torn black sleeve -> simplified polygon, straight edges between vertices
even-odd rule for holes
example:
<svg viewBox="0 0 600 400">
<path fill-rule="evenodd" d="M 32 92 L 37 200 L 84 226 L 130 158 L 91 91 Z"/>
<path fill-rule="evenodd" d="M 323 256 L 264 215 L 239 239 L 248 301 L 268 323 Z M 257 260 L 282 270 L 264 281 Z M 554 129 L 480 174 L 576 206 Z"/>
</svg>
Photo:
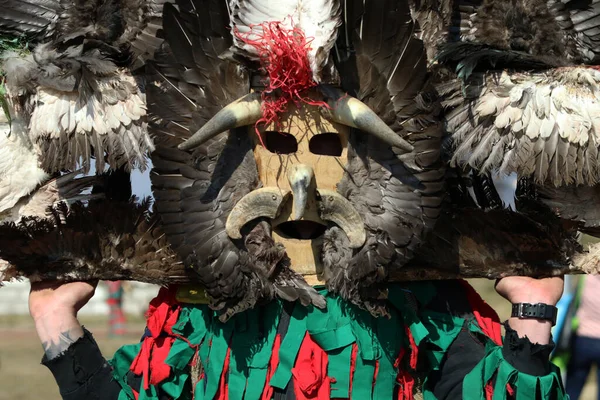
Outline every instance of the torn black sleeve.
<svg viewBox="0 0 600 400">
<path fill-rule="evenodd" d="M 119 383 L 113 380 L 111 367 L 103 356 L 91 333 L 84 328 L 84 335 L 71 345 L 59 356 L 49 360 L 44 356 L 41 363 L 49 368 L 58 385 L 61 396 L 66 400 L 116 400 L 121 390 Z"/>
</svg>

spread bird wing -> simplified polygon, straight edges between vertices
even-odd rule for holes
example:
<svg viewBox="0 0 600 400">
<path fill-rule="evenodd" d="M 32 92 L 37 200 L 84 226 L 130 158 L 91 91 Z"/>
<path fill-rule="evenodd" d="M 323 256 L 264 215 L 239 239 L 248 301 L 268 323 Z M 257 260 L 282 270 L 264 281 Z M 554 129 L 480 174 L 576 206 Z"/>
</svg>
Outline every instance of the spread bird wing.
<svg viewBox="0 0 600 400">
<path fill-rule="evenodd" d="M 130 45 L 131 50 L 136 58 L 136 62 L 132 65 L 132 69 L 143 66 L 147 61 L 152 59 L 156 50 L 159 48 L 163 41 L 162 34 L 162 16 L 164 4 L 169 3 L 174 3 L 174 0 L 124 0 L 122 3 L 125 26 L 125 30 L 117 42 Z"/>
<path fill-rule="evenodd" d="M 572 51 L 575 51 L 577 58 L 582 61 L 588 64 L 597 64 L 600 60 L 600 1 L 596 0 L 589 1 L 571 0 L 569 1 L 552 1 L 548 2 L 549 6 L 555 16 L 557 23 L 563 30 L 567 43 L 572 44 Z"/>
<path fill-rule="evenodd" d="M 149 202 L 140 203 L 105 199 L 101 201 L 77 202 L 69 206 L 61 202 L 50 211 L 51 216 L 23 218 L 19 223 L 0 223 L 0 282 L 14 279 L 27 278 L 31 280 L 92 280 L 99 279 L 122 280 L 133 280 L 165 285 L 165 276 L 172 284 L 180 279 L 184 283 L 190 280 L 188 273 L 172 250 L 160 226 L 157 216 L 148 213 Z"/>
<path fill-rule="evenodd" d="M 416 26 L 416 36 L 423 40 L 427 53 L 428 60 L 433 60 L 437 54 L 439 46 L 445 43 L 471 39 L 473 24 L 472 18 L 481 2 L 481 0 L 409 0 L 411 10 Z"/>
<path fill-rule="evenodd" d="M 582 232 L 595 236 L 600 236 L 600 208 L 598 203 L 600 198 L 600 185 L 588 186 L 571 186 L 558 187 L 542 186 L 536 188 L 541 201 L 549 207 L 559 216 L 563 219 L 575 222 L 577 224 L 576 229 Z"/>
<path fill-rule="evenodd" d="M 444 94 L 448 108 L 458 105 L 446 114 L 447 130 L 452 135 L 453 147 L 452 164 L 460 166 L 468 166 L 482 173 L 496 172 L 507 175 L 514 172 L 521 176 L 533 176 L 535 183 L 558 186 L 569 184 L 594 185 L 599 179 L 598 154 L 599 139 L 597 132 L 600 125 L 600 108 L 597 86 L 600 81 L 600 72 L 586 68 L 563 68 L 540 72 L 495 72 L 473 75 L 465 84 L 445 82 L 439 90 Z"/>
<path fill-rule="evenodd" d="M 368 276 L 372 278 L 381 265 L 402 265 L 407 262 L 439 216 L 443 191 L 444 169 L 439 157 L 442 131 L 438 116 L 439 106 L 428 82 L 426 55 L 422 41 L 415 37 L 415 28 L 407 1 L 348 1 L 341 6 L 344 11 L 344 23 L 333 51 L 344 89 L 362 101 L 381 117 L 390 127 L 416 147 L 412 153 L 404 154 L 373 137 L 356 131 L 351 134 L 350 145 L 355 149 L 349 157 L 347 172 L 337 189 L 349 199 L 364 218 L 368 236 L 367 243 L 354 258 L 348 271 L 360 280 Z M 354 291 L 362 285 L 368 286 L 368 281 L 361 282 L 350 280 L 354 284 L 341 291 Z M 355 294 L 344 294 L 351 298 L 356 298 Z"/>
<path fill-rule="evenodd" d="M 12 120 L 12 124 L 6 123 L 0 123 L 0 215 L 11 208 L 23 197 L 29 194 L 50 177 L 45 171 L 38 166 L 38 158 L 36 153 L 23 130 L 22 122 L 18 120 Z"/>
<path fill-rule="evenodd" d="M 0 0 L 0 31 L 0 35 L 19 36 L 25 36 L 29 39 L 36 40 L 40 40 L 52 35 L 54 31 L 54 27 L 57 21 L 62 8 L 60 4 L 60 0 Z"/>
<path fill-rule="evenodd" d="M 6 77 L 7 97 L 27 125 L 30 139 L 39 155 L 41 167 L 51 173 L 61 170 L 73 170 L 82 165 L 88 169 L 92 158 L 96 158 L 98 170 L 103 171 L 106 162 L 115 170 L 121 167 L 145 169 L 146 155 L 154 147 L 146 130 L 146 104 L 143 76 L 134 76 L 131 70 L 143 64 L 143 60 L 149 58 L 160 43 L 161 38 L 151 38 L 157 31 L 154 26 L 160 22 L 161 7 L 165 0 L 131 1 L 84 2 L 62 1 L 52 7 L 46 7 L 43 1 L 36 4 L 49 10 L 46 15 L 52 22 L 46 25 L 38 44 L 30 47 L 30 53 L 9 51 L 3 55 L 2 67 Z M 41 11 L 25 3 L 12 0 L 7 5 L 25 15 L 37 16 Z M 5 25 L 0 21 L 5 33 L 14 37 L 21 33 L 19 26 Z"/>
<path fill-rule="evenodd" d="M 209 294 L 214 298 L 225 299 L 226 304 L 216 306 L 225 308 L 236 304 L 249 291 L 249 280 L 240 266 L 239 250 L 229 238 L 225 230 L 226 218 L 236 202 L 258 186 L 258 176 L 252 150 L 252 140 L 244 130 L 220 134 L 191 153 L 177 149 L 178 145 L 190 137 L 223 107 L 249 92 L 249 76 L 241 67 L 220 57 L 232 44 L 229 28 L 229 16 L 225 1 L 179 0 L 176 7 L 170 4 L 165 5 L 163 18 L 165 42 L 151 66 L 148 88 L 149 108 L 157 120 L 152 128 L 157 148 L 152 154 L 153 172 L 151 176 L 157 212 L 160 216 L 164 230 L 176 251 L 187 265 L 195 269 Z"/>
</svg>

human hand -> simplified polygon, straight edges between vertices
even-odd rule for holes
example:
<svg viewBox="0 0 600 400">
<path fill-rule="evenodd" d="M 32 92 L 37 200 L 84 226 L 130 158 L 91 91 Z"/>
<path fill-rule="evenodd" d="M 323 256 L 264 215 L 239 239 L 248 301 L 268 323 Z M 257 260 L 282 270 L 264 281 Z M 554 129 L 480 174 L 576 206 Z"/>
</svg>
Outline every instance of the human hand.
<svg viewBox="0 0 600 400">
<path fill-rule="evenodd" d="M 498 293 L 513 304 L 518 303 L 543 303 L 555 306 L 560 299 L 562 295 L 564 287 L 564 281 L 563 277 L 554 277 L 537 279 L 523 276 L 512 276 L 497 280 L 495 287 Z M 548 320 L 528 319 L 522 319 L 515 317 L 510 317 L 508 322 L 512 329 L 517 331 L 519 337 L 523 337 L 527 336 L 532 343 L 546 344 L 550 343 L 552 323 Z"/>
<path fill-rule="evenodd" d="M 34 320 L 41 318 L 49 314 L 56 314 L 57 312 L 66 313 L 76 316 L 77 312 L 93 297 L 98 282 L 70 282 L 50 281 L 32 282 L 29 299 L 29 307 L 30 313 Z"/>
<path fill-rule="evenodd" d="M 537 279 L 535 278 L 523 276 L 511 276 L 497 280 L 495 286 L 497 292 L 503 297 L 512 303 L 543 303 L 555 306 L 560 299 L 562 295 L 564 287 L 564 280 L 562 276 Z"/>
<path fill-rule="evenodd" d="M 77 318 L 77 312 L 92 298 L 98 282 L 67 282 L 47 281 L 32 283 L 29 299 L 29 307 L 30 313 L 35 323 L 36 330 L 41 341 L 48 360 L 58 356 L 85 333 Z"/>
</svg>

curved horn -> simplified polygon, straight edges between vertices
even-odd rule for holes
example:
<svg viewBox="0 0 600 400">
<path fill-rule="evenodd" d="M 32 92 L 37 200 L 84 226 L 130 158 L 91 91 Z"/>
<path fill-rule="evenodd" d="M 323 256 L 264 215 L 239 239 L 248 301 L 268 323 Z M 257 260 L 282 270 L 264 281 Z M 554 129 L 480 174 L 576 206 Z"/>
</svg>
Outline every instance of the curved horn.
<svg viewBox="0 0 600 400">
<path fill-rule="evenodd" d="M 226 224 L 226 231 L 229 237 L 233 239 L 240 239 L 242 236 L 240 231 L 243 226 L 250 221 L 260 217 L 267 217 L 273 219 L 277 217 L 280 212 L 281 206 L 286 198 L 290 193 L 290 191 L 283 191 L 277 188 L 270 187 L 257 189 L 247 194 L 234 206 L 227 219 Z"/>
<path fill-rule="evenodd" d="M 370 133 L 386 143 L 399 148 L 407 152 L 413 151 L 414 147 L 395 132 L 372 110 L 365 104 L 359 100 L 333 87 L 322 86 L 321 90 L 328 100 L 327 103 L 332 108 L 321 107 L 320 110 L 324 117 L 332 121 L 356 128 L 366 133 Z"/>
<path fill-rule="evenodd" d="M 199 146 L 208 140 L 221 133 L 230 129 L 252 124 L 259 120 L 262 116 L 261 103 L 261 94 L 255 92 L 244 96 L 226 106 L 215 115 L 200 129 L 185 142 L 177 146 L 181 150 L 188 150 Z"/>
<path fill-rule="evenodd" d="M 323 189 L 319 189 L 319 212 L 321 219 L 334 222 L 344 230 L 350 241 L 350 248 L 360 248 L 364 243 L 366 239 L 366 233 L 364 227 L 364 222 L 358 212 L 348 200 L 335 191 Z"/>
</svg>

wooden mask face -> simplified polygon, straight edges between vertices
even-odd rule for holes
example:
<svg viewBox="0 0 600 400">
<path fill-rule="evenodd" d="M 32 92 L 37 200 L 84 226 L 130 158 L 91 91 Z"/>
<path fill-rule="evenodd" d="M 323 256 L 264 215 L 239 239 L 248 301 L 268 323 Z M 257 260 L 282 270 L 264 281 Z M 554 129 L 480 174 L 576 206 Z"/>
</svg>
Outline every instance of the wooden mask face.
<svg viewBox="0 0 600 400">
<path fill-rule="evenodd" d="M 323 241 L 323 234 L 330 223 L 321 217 L 318 198 L 326 191 L 337 192 L 337 184 L 341 181 L 347 161 L 348 141 L 348 127 L 328 120 L 322 117 L 316 106 L 306 105 L 300 108 L 291 107 L 289 111 L 280 116 L 279 125 L 272 124 L 261 129 L 259 138 L 252 125 L 248 129 L 255 142 L 254 153 L 257 164 L 259 178 L 264 188 L 278 188 L 282 193 L 291 192 L 281 206 L 280 213 L 272 222 L 273 236 L 274 240 L 283 244 L 291 261 L 292 268 L 298 273 L 320 277 L 322 271 L 321 252 Z"/>
</svg>

